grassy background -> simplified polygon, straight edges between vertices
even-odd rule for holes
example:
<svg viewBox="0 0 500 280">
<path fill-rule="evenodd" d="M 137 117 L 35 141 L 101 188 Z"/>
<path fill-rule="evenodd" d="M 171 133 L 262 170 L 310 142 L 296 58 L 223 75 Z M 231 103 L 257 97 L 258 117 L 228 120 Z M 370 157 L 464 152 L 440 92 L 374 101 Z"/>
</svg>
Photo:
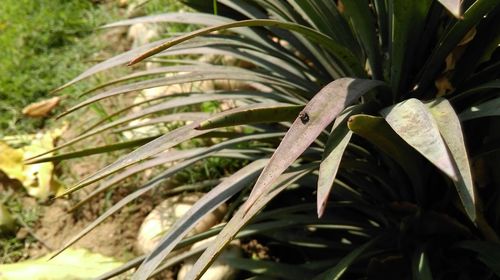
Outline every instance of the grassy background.
<svg viewBox="0 0 500 280">
<path fill-rule="evenodd" d="M 0 137 L 7 134 L 31 133 L 43 125 L 43 121 L 39 120 L 26 118 L 21 115 L 22 108 L 31 103 L 47 97 L 50 91 L 60 85 L 74 77 L 90 65 L 88 58 L 99 49 L 99 41 L 91 39 L 88 35 L 92 33 L 95 28 L 101 24 L 112 21 L 113 13 L 108 6 L 105 11 L 102 5 L 98 5 L 88 0 L 2 0 L 0 7 L 0 47 L 2 51 L 0 58 Z"/>
</svg>

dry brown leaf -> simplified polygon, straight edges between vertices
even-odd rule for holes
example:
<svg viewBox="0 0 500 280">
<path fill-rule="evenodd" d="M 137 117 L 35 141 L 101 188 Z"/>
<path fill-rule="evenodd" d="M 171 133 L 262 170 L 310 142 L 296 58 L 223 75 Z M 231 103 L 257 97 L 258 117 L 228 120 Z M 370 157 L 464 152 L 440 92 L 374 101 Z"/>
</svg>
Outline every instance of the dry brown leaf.
<svg viewBox="0 0 500 280">
<path fill-rule="evenodd" d="M 46 117 L 60 101 L 60 97 L 55 97 L 34 103 L 33 103 L 23 108 L 22 113 L 27 116 L 32 117 Z"/>
</svg>

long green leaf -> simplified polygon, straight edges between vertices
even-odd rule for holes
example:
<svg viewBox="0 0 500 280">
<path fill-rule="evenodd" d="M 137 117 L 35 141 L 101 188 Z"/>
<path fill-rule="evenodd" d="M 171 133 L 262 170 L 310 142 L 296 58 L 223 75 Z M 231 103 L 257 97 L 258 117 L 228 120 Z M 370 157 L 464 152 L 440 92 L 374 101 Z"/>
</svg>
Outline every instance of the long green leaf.
<svg viewBox="0 0 500 280">
<path fill-rule="evenodd" d="M 345 8 L 345 14 L 349 17 L 356 35 L 358 35 L 359 39 L 368 58 L 373 78 L 380 80 L 382 79 L 382 59 L 377 36 L 376 29 L 375 19 L 369 6 L 370 5 L 369 1 L 343 1 Z M 364 61 L 360 62 L 364 64 Z"/>
<path fill-rule="evenodd" d="M 294 120 L 296 117 L 305 106 L 299 105 L 293 105 L 281 103 L 269 104 L 264 103 L 260 104 L 254 104 L 240 107 L 226 111 L 222 114 L 216 117 L 212 117 L 202 121 L 196 129 L 202 130 L 223 127 L 247 124 L 265 123 L 274 122 L 281 122 Z"/>
<path fill-rule="evenodd" d="M 457 20 L 449 27 L 436 45 L 437 46 L 417 76 L 417 82 L 413 87 L 415 91 L 423 91 L 427 90 L 427 87 L 434 82 L 435 76 L 441 68 L 440 66 L 448 55 L 458 44 L 462 40 L 469 30 L 479 23 L 486 15 L 499 5 L 498 0 L 476 0 L 467 10 L 464 14 L 462 20 Z"/>
<path fill-rule="evenodd" d="M 51 162 L 58 161 L 80 157 L 88 156 L 96 154 L 104 153 L 108 153 L 114 151 L 130 148 L 142 145 L 147 143 L 159 137 L 157 136 L 150 137 L 128 141 L 123 142 L 116 144 L 108 145 L 100 147 L 80 150 L 75 152 L 61 154 L 49 157 L 45 157 L 26 161 L 25 164 L 33 164 L 45 162 Z"/>
<path fill-rule="evenodd" d="M 300 266 L 288 264 L 269 261 L 248 259 L 242 258 L 225 258 L 224 261 L 232 267 L 243 270 L 248 271 L 254 274 L 268 276 L 272 277 L 276 277 L 280 279 L 291 280 L 300 280 L 309 279 L 313 277 L 314 275 L 312 271 L 308 269 L 304 268 Z"/>
<path fill-rule="evenodd" d="M 314 163 L 313 165 L 303 165 L 295 170 L 282 174 L 276 181 L 276 187 L 270 192 L 259 197 L 254 205 L 247 211 L 242 207 L 238 210 L 217 237 L 216 239 L 207 249 L 197 261 L 186 277 L 187 280 L 199 279 L 221 251 L 235 236 L 240 229 L 244 227 L 264 206 L 283 190 L 310 172 L 317 167 Z"/>
<path fill-rule="evenodd" d="M 172 226 L 166 236 L 161 239 L 156 247 L 148 256 L 136 272 L 133 279 L 147 279 L 149 276 L 168 254 L 174 249 L 177 244 L 204 216 L 212 211 L 225 201 L 256 179 L 258 174 L 269 160 L 264 159 L 253 162 L 232 175 L 205 195 L 192 206 L 189 211 Z"/>
<path fill-rule="evenodd" d="M 442 137 L 447 145 L 452 156 L 458 168 L 459 174 L 459 180 L 455 184 L 463 205 L 468 215 L 473 222 L 476 218 L 474 189 L 471 170 L 461 126 L 460 121 L 451 104 L 445 99 L 441 98 L 433 102 L 427 104 L 437 124 Z"/>
<path fill-rule="evenodd" d="M 209 132 L 211 130 L 206 130 L 202 131 L 193 129 L 199 124 L 197 123 L 192 123 L 192 124 L 181 127 L 146 144 L 125 156 L 122 157 L 113 163 L 101 169 L 95 173 L 85 178 L 66 191 L 61 196 L 68 194 L 114 173 L 124 168 L 139 162 L 144 159 L 164 151 L 185 141 Z"/>
<path fill-rule="evenodd" d="M 124 180 L 132 175 L 151 168 L 171 162 L 188 159 L 193 157 L 203 152 L 203 148 L 197 148 L 199 149 L 183 150 L 179 151 L 175 150 L 162 153 L 156 157 L 145 161 L 130 167 L 123 171 L 100 183 L 98 187 L 93 190 L 87 195 L 69 209 L 70 212 L 78 208 L 100 193 L 108 189 L 112 186 Z"/>
<path fill-rule="evenodd" d="M 346 48 L 334 41 L 326 35 L 304 26 L 292 23 L 272 20 L 245 20 L 243 21 L 204 28 L 187 34 L 171 40 L 156 47 L 155 47 L 135 58 L 128 64 L 131 65 L 138 63 L 146 58 L 159 53 L 173 46 L 198 36 L 211 33 L 211 32 L 223 30 L 239 27 L 248 27 L 255 26 L 284 28 L 288 30 L 297 32 L 307 37 L 312 41 L 324 47 L 337 57 L 337 69 L 344 71 L 348 71 L 347 74 L 362 76 L 363 71 L 359 65 L 356 58 L 349 49 Z"/>
<path fill-rule="evenodd" d="M 500 116 L 500 98 L 496 98 L 491 100 L 469 108 L 462 112 L 459 116 L 461 121 L 465 121 L 478 118 L 493 116 Z"/>
<path fill-rule="evenodd" d="M 326 86 L 314 96 L 294 122 L 272 157 L 270 162 L 263 171 L 256 183 L 246 203 L 246 209 L 248 209 L 262 193 L 266 193 L 274 180 L 290 166 L 309 146 L 320 134 L 337 116 L 343 109 L 351 104 L 364 94 L 376 87 L 384 85 L 384 83 L 378 81 L 347 78 L 343 78 L 334 81 Z"/>
<path fill-rule="evenodd" d="M 425 20 L 432 1 L 430 0 L 409 1 L 405 0 L 395 0 L 393 1 L 387 1 L 389 6 L 389 14 L 388 14 L 391 30 L 389 43 L 390 61 L 390 76 L 391 86 L 394 94 L 398 96 L 402 94 L 401 90 L 408 84 L 407 79 L 415 52 L 418 46 L 418 41 L 424 29 Z"/>
</svg>

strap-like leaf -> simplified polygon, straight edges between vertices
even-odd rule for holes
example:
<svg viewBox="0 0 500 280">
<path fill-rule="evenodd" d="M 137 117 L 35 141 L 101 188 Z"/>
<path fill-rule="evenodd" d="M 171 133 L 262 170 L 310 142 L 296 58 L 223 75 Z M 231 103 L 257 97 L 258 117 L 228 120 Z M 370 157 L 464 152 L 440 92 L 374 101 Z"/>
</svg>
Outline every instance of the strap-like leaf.
<svg viewBox="0 0 500 280">
<path fill-rule="evenodd" d="M 263 103 L 261 104 L 254 104 L 240 107 L 226 111 L 224 113 L 201 122 L 199 126 L 196 128 L 201 130 L 208 129 L 231 126 L 249 124 L 290 121 L 294 119 L 305 106 L 299 105 L 293 105 L 281 103 L 269 104 Z"/>
<path fill-rule="evenodd" d="M 53 156 L 40 158 L 29 160 L 24 163 L 28 164 L 34 164 L 44 162 L 51 162 L 64 160 L 73 158 L 82 157 L 103 153 L 108 153 L 114 151 L 130 148 L 142 145 L 147 143 L 157 138 L 157 136 L 150 137 L 128 141 L 123 142 L 115 144 L 108 145 L 100 147 L 85 149 L 70 153 L 60 154 Z"/>
<path fill-rule="evenodd" d="M 313 168 L 317 168 L 317 164 L 312 164 L 308 165 L 303 165 L 298 168 L 297 169 L 281 175 L 276 181 L 276 187 L 269 193 L 263 195 L 258 198 L 253 206 L 247 211 L 242 207 L 238 210 L 224 228 L 219 234 L 216 239 L 207 249 L 197 261 L 186 277 L 186 280 L 199 279 L 206 270 L 225 246 L 234 238 L 238 231 L 249 222 L 251 218 L 255 216 L 266 204 L 282 191 L 302 177 L 311 172 Z"/>
<path fill-rule="evenodd" d="M 258 176 L 258 172 L 264 167 L 268 160 L 264 159 L 253 162 L 232 175 L 205 195 L 192 206 L 189 211 L 180 218 L 170 229 L 166 236 L 162 239 L 136 272 L 136 277 L 140 275 L 140 279 L 147 279 L 148 277 L 169 253 L 174 249 L 177 244 L 204 216 L 212 211 L 225 201 L 249 184 Z"/>
<path fill-rule="evenodd" d="M 390 77 L 391 87 L 395 95 L 400 95 L 402 88 L 407 82 L 408 74 L 411 70 L 412 61 L 415 56 L 415 52 L 419 45 L 418 41 L 423 31 L 432 1 L 428 0 L 411 1 L 403 0 L 395 0 L 391 1 L 387 1 L 389 9 L 389 14 L 388 14 L 390 26 L 389 42 L 390 62 Z"/>
<path fill-rule="evenodd" d="M 500 98 L 496 98 L 491 100 L 475 106 L 473 106 L 469 108 L 464 111 L 459 115 L 460 119 L 460 120 L 464 121 L 473 119 L 478 118 L 492 116 L 500 116 Z"/>
<path fill-rule="evenodd" d="M 434 82 L 436 73 L 441 69 L 440 65 L 444 62 L 446 57 L 458 44 L 462 40 L 469 30 L 479 23 L 483 18 L 486 15 L 494 9 L 498 4 L 498 0 L 475 0 L 472 4 L 465 12 L 462 20 L 457 20 L 451 24 L 439 41 L 436 45 L 437 46 L 417 76 L 417 83 L 413 88 L 417 91 L 425 91 L 430 84 Z"/>
<path fill-rule="evenodd" d="M 432 115 L 424 104 L 420 101 L 416 99 L 410 99 L 380 111 L 395 132 L 411 146 L 415 149 L 454 181 L 458 181 L 459 176 L 456 169 L 454 160 L 449 152 L 445 143 L 440 134 L 438 126 Z"/>
<path fill-rule="evenodd" d="M 429 261 L 427 255 L 424 250 L 417 250 L 414 254 L 412 264 L 413 275 L 413 279 L 418 280 L 431 280 L 433 279 L 431 270 L 430 269 Z"/>
<path fill-rule="evenodd" d="M 209 132 L 211 130 L 206 130 L 202 131 L 193 129 L 199 124 L 197 123 L 192 123 L 192 124 L 179 128 L 144 145 L 127 155 L 122 157 L 113 163 L 101 169 L 95 173 L 85 178 L 69 189 L 65 193 L 60 196 L 62 196 L 75 191 L 85 186 L 97 181 L 122 169 L 136 163 L 153 155 L 157 154 L 177 145 L 185 141 Z"/>
<path fill-rule="evenodd" d="M 232 258 L 230 257 L 223 260 L 232 267 L 246 271 L 252 272 L 253 274 L 267 276 L 285 280 L 298 280 L 311 279 L 314 275 L 312 271 L 301 266 L 289 264 L 270 261 L 250 259 L 244 258 Z"/>
<path fill-rule="evenodd" d="M 323 154 L 323 158 L 319 170 L 317 192 L 317 211 L 318 217 L 322 216 L 332 187 L 344 152 L 352 136 L 352 131 L 349 130 L 347 126 L 347 121 L 348 117 L 359 112 L 360 110 L 360 105 L 346 110 L 336 120 L 333 128 L 328 140 Z"/>
<path fill-rule="evenodd" d="M 253 26 L 272 27 L 282 28 L 299 33 L 305 36 L 312 41 L 328 50 L 337 57 L 337 68 L 341 71 L 347 71 L 346 74 L 362 76 L 363 71 L 356 58 L 350 50 L 339 44 L 328 36 L 313 29 L 305 26 L 292 23 L 273 20 L 261 19 L 256 20 L 245 20 L 232 23 L 203 28 L 171 40 L 151 49 L 132 60 L 129 65 L 135 64 L 151 56 L 159 53 L 173 46 L 198 36 L 210 33 L 216 31 L 225 30 L 238 27 L 249 27 Z"/>
<path fill-rule="evenodd" d="M 358 258 L 368 249 L 378 241 L 378 237 L 368 242 L 357 248 L 351 252 L 339 261 L 337 265 L 318 276 L 314 280 L 327 279 L 332 279 L 336 280 L 340 278 L 353 262 Z"/>
<path fill-rule="evenodd" d="M 491 269 L 495 273 L 497 277 L 500 277 L 500 244 L 492 242 L 472 241 L 465 241 L 458 244 L 457 243 L 457 247 L 459 247 L 473 251 L 478 254 L 478 259 Z"/>
<path fill-rule="evenodd" d="M 459 171 L 459 180 L 455 182 L 456 188 L 465 209 L 469 217 L 474 221 L 476 217 L 474 193 L 474 189 L 470 165 L 466 149 L 459 118 L 449 102 L 445 99 L 441 98 L 433 102 L 427 104 L 437 124 L 442 137 L 447 145 Z"/>
<path fill-rule="evenodd" d="M 365 93 L 378 86 L 384 85 L 382 82 L 370 80 L 343 78 L 334 81 L 326 86 L 314 96 L 294 122 L 277 149 L 273 155 L 270 162 L 263 171 L 256 183 L 246 203 L 246 210 L 250 207 L 260 195 L 267 192 L 273 181 L 291 165 L 309 146 L 318 136 L 337 116 L 343 109 L 351 104 Z"/>
<path fill-rule="evenodd" d="M 382 59 L 377 36 L 376 29 L 375 19 L 369 6 L 371 4 L 367 1 L 344 1 L 345 11 L 346 15 L 350 18 L 351 23 L 358 36 L 360 41 L 367 56 L 374 79 L 382 79 Z"/>
</svg>

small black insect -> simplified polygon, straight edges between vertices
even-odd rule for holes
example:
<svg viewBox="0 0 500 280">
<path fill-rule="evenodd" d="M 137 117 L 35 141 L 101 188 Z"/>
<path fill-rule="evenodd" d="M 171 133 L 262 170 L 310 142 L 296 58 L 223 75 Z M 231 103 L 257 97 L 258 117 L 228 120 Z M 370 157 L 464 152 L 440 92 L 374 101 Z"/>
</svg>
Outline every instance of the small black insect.
<svg viewBox="0 0 500 280">
<path fill-rule="evenodd" d="M 303 124 L 304 124 L 308 123 L 309 119 L 309 117 L 307 113 L 305 112 L 300 112 L 299 115 L 299 117 Z"/>
</svg>

